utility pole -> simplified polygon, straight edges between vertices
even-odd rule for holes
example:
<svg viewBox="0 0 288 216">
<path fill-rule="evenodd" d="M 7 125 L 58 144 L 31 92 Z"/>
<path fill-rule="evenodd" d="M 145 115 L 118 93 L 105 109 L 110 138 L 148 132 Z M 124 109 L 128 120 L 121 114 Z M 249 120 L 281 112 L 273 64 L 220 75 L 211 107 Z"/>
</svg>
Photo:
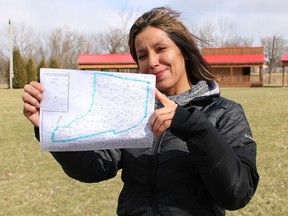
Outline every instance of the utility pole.
<svg viewBox="0 0 288 216">
<path fill-rule="evenodd" d="M 274 69 L 275 63 L 275 58 L 274 60 L 275 56 L 274 58 L 275 52 L 275 36 L 274 34 L 272 44 L 272 48 L 271 61 L 270 59 L 271 63 L 270 61 L 271 66 L 270 67 L 270 71 L 269 75 L 268 84 L 272 83 L 271 82 L 271 79 L 272 73 Z"/>
<path fill-rule="evenodd" d="M 9 39 L 10 55 L 10 74 L 9 72 L 10 76 L 10 84 L 9 82 L 10 89 L 13 89 L 13 79 L 14 75 L 13 70 L 13 49 L 12 34 L 12 26 L 11 19 L 9 19 Z"/>
</svg>

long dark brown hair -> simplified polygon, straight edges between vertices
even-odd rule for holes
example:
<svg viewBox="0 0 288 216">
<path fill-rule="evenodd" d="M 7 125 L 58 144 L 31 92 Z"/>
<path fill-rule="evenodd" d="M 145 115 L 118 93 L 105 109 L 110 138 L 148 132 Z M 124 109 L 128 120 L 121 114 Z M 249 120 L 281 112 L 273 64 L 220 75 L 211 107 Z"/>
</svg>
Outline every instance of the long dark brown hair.
<svg viewBox="0 0 288 216">
<path fill-rule="evenodd" d="M 135 47 L 135 39 L 138 33 L 140 33 L 145 27 L 152 26 L 158 28 L 166 32 L 168 36 L 178 47 L 181 51 L 184 57 L 185 61 L 185 65 L 188 78 L 191 84 L 195 84 L 200 80 L 204 80 L 208 81 L 215 80 L 214 76 L 211 72 L 210 66 L 202 56 L 198 47 L 194 39 L 196 37 L 190 33 L 184 25 L 178 18 L 180 17 L 180 13 L 165 7 L 158 7 L 160 8 L 155 8 L 145 13 L 137 19 L 133 25 L 130 30 L 128 44 L 129 42 L 130 52 L 134 60 L 138 63 Z"/>
</svg>

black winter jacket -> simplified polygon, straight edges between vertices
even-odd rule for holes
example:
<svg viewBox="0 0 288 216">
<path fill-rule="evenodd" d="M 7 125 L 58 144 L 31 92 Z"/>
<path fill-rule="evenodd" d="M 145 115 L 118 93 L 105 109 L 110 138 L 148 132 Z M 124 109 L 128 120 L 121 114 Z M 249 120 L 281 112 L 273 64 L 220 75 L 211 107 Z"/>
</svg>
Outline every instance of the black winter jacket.
<svg viewBox="0 0 288 216">
<path fill-rule="evenodd" d="M 256 145 L 252 137 L 251 131 L 242 108 L 239 104 L 219 96 L 215 95 L 192 100 L 190 104 L 184 107 L 178 106 L 170 128 L 165 134 L 155 140 L 153 148 L 141 149 L 124 149 L 78 152 L 51 152 L 68 176 L 83 182 L 97 182 L 115 177 L 118 170 L 122 169 L 122 178 L 124 185 L 119 197 L 117 215 L 135 215 L 139 216 L 154 215 L 160 215 L 167 216 L 171 215 L 192 216 L 225 215 L 225 209 L 234 210 L 244 207 L 249 202 L 256 190 L 259 178 L 256 167 Z"/>
</svg>

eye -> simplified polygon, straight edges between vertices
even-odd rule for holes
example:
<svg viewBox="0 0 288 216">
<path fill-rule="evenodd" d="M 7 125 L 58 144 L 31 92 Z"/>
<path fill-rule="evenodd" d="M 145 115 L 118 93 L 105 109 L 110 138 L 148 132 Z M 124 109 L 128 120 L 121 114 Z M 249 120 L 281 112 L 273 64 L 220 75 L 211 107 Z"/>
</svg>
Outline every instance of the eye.
<svg viewBox="0 0 288 216">
<path fill-rule="evenodd" d="M 148 56 L 145 54 L 141 54 L 138 56 L 138 60 L 143 60 Z"/>
<path fill-rule="evenodd" d="M 166 48 L 167 47 L 162 46 L 161 47 L 157 47 L 156 51 L 158 52 L 156 53 L 164 51 Z"/>
</svg>

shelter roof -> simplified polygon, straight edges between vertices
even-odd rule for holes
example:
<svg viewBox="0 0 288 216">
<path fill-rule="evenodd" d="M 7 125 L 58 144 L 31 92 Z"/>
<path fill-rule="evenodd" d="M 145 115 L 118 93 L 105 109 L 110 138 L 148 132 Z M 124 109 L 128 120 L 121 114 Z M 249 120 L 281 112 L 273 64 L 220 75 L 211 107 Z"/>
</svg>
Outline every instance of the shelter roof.
<svg viewBox="0 0 288 216">
<path fill-rule="evenodd" d="M 264 55 L 258 54 L 251 55 L 251 54 L 249 55 L 205 55 L 204 57 L 209 64 L 229 64 L 229 63 L 233 64 L 252 63 L 259 63 L 263 64 L 265 60 Z"/>
<path fill-rule="evenodd" d="M 265 58 L 264 54 L 263 47 L 230 47 L 226 48 L 205 48 L 201 51 L 204 57 L 209 64 L 262 64 L 265 62 Z"/>
<path fill-rule="evenodd" d="M 229 48 L 204 48 L 202 51 L 203 56 L 209 64 L 223 64 L 227 65 L 232 64 L 263 64 L 265 61 L 265 55 L 264 57 L 263 47 L 231 47 Z M 135 64 L 135 62 L 130 54 L 124 53 L 126 54 L 80 54 L 78 58 L 78 65 L 88 65 L 92 64 L 94 65 L 107 64 Z"/>
<path fill-rule="evenodd" d="M 288 63 L 288 53 L 286 53 L 281 59 L 282 62 L 286 61 L 285 62 L 287 61 Z"/>
<path fill-rule="evenodd" d="M 130 54 L 80 54 L 78 58 L 78 64 L 128 64 L 126 63 L 131 64 L 135 63 L 135 62 Z"/>
</svg>

